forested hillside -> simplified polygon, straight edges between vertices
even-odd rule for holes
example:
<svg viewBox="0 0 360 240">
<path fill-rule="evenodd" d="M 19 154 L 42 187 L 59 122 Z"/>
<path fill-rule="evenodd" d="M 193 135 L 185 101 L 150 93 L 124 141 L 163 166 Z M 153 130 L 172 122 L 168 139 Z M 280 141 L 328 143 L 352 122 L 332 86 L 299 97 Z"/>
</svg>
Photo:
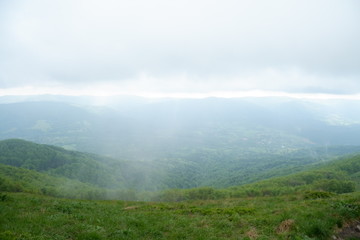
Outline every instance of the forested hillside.
<svg viewBox="0 0 360 240">
<path fill-rule="evenodd" d="M 246 197 L 275 196 L 304 193 L 308 193 L 310 198 L 324 195 L 325 196 L 333 194 L 339 194 L 360 191 L 360 154 L 351 156 L 343 157 L 332 161 L 314 166 L 307 170 L 303 170 L 296 173 L 281 177 L 274 177 L 264 180 L 248 184 L 221 189 L 211 188 L 207 187 L 179 190 L 181 189 L 172 189 L 163 191 L 157 198 L 165 201 L 174 201 L 196 199 L 217 199 L 237 197 Z"/>
<path fill-rule="evenodd" d="M 287 154 L 239 153 L 239 155 L 227 154 L 221 151 L 206 150 L 197 152 L 184 151 L 173 157 L 156 161 L 132 161 L 115 159 L 92 154 L 66 150 L 62 148 L 48 145 L 38 144 L 18 139 L 0 140 L 0 163 L 42 172 L 55 176 L 64 177 L 99 187 L 111 189 L 158 190 L 172 188 L 189 188 L 205 186 L 217 187 L 221 188 L 249 183 L 276 176 L 286 175 L 309 168 L 316 164 L 328 161 L 337 156 L 347 153 L 360 151 L 359 147 L 338 147 L 305 149 L 292 152 Z"/>
<path fill-rule="evenodd" d="M 0 141 L 1 163 L 14 166 L 1 165 L 2 177 L 2 189 L 8 191 L 20 191 L 59 196 L 94 198 L 107 199 L 109 198 L 174 201 L 196 199 L 213 199 L 235 197 L 258 196 L 272 196 L 309 191 L 322 191 L 336 193 L 343 193 L 352 192 L 359 189 L 360 179 L 360 155 L 343 157 L 333 160 L 329 159 L 329 155 L 322 155 L 325 149 L 317 149 L 317 158 L 310 158 L 305 151 L 300 151 L 291 158 L 280 161 L 277 169 L 266 166 L 271 163 L 276 167 L 276 161 L 272 159 L 266 161 L 258 159 L 258 168 L 248 168 L 248 175 L 242 170 L 232 170 L 233 175 L 224 174 L 235 165 L 212 167 L 213 176 L 209 173 L 210 167 L 203 167 L 203 171 L 193 162 L 186 163 L 168 162 L 174 165 L 155 165 L 148 168 L 139 162 L 125 162 L 89 154 L 65 150 L 61 148 L 47 145 L 41 145 L 16 139 Z M 348 152 L 351 148 L 339 148 L 327 149 L 326 154 L 338 154 L 344 151 Z M 238 179 L 245 179 L 238 184 L 224 184 L 225 181 L 230 182 L 234 180 L 234 176 Z M 193 186 L 200 180 L 206 180 L 214 184 Z M 147 193 L 143 190 L 162 190 L 155 193 Z M 309 164 L 303 164 L 306 158 Z M 273 170 L 261 170 L 266 167 Z M 255 172 L 253 177 L 251 171 Z"/>
<path fill-rule="evenodd" d="M 159 192 L 135 192 L 130 189 L 113 189 L 101 188 L 95 185 L 88 183 L 82 183 L 68 178 L 51 176 L 47 174 L 21 168 L 12 167 L 0 164 L 1 179 L 0 190 L 14 192 L 27 192 L 61 197 L 94 199 L 110 199 L 155 200 L 168 201 L 221 199 L 240 197 L 274 196 L 304 193 L 308 192 L 309 197 L 319 196 L 333 194 L 337 194 L 353 192 L 360 189 L 360 155 L 355 155 L 329 162 L 315 167 L 311 170 L 304 171 L 286 176 L 277 178 L 273 178 L 250 184 L 220 189 L 205 187 L 189 189 L 170 189 Z"/>
<path fill-rule="evenodd" d="M 18 167 L 25 168 L 49 174 L 55 176 L 65 177 L 71 179 L 77 180 L 81 182 L 91 184 L 98 187 L 114 189 L 141 189 L 148 188 L 155 190 L 162 187 L 159 179 L 161 178 L 161 169 L 155 169 L 151 164 L 132 161 L 132 162 L 113 159 L 92 154 L 66 150 L 62 148 L 48 145 L 39 144 L 17 139 L 6 140 L 0 141 L 0 163 Z"/>
</svg>

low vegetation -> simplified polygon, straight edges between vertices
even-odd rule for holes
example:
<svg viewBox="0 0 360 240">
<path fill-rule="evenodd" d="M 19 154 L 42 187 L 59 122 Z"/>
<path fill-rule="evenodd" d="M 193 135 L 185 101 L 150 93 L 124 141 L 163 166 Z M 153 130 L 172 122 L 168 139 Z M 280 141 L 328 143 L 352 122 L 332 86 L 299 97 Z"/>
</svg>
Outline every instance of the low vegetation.
<svg viewBox="0 0 360 240">
<path fill-rule="evenodd" d="M 360 194 L 356 193 L 339 195 L 333 194 L 301 194 L 272 197 L 231 198 L 224 200 L 200 200 L 176 202 L 102 201 L 75 200 L 54 198 L 37 195 L 21 193 L 1 193 L 0 204 L 1 209 L 0 228 L 0 239 L 6 240 L 15 239 L 83 239 L 89 240 L 100 239 L 224 239 L 296 239 L 300 240 L 309 239 L 328 239 L 335 234 L 337 229 L 353 219 L 360 217 Z"/>
</svg>

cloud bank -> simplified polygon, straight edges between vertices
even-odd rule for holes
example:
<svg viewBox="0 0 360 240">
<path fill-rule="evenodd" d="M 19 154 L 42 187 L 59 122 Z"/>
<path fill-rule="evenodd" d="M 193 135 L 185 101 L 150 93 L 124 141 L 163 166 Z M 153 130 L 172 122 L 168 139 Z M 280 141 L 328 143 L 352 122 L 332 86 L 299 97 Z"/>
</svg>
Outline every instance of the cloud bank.
<svg viewBox="0 0 360 240">
<path fill-rule="evenodd" d="M 350 94 L 360 93 L 360 3 L 355 0 L 296 0 L 292 1 L 282 0 L 269 1 L 261 0 L 249 1 L 221 0 L 184 0 L 180 1 L 154 0 L 101 0 L 56 0 L 52 1 L 40 0 L 16 0 L 0 2 L 0 89 L 27 88 L 57 89 L 87 91 L 107 91 L 113 94 L 141 91 L 172 93 L 210 92 L 219 91 L 250 91 L 254 90 L 313 93 Z"/>
</svg>

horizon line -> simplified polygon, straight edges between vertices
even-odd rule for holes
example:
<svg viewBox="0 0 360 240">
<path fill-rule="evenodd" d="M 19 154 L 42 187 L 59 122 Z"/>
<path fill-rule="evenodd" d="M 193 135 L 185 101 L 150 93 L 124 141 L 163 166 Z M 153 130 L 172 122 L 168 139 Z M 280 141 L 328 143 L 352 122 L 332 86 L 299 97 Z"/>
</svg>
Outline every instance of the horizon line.
<svg viewBox="0 0 360 240">
<path fill-rule="evenodd" d="M 352 94 L 317 93 L 296 92 L 276 91 L 259 90 L 259 89 L 243 91 L 224 91 L 202 92 L 172 92 L 168 93 L 162 92 L 129 91 L 119 92 L 97 91 L 65 89 L 46 89 L 24 88 L 14 88 L 10 89 L 0 89 L 0 97 L 12 97 L 21 96 L 25 97 L 50 95 L 52 96 L 93 97 L 116 97 L 127 96 L 140 97 L 154 99 L 168 98 L 181 99 L 201 99 L 214 97 L 217 98 L 255 98 L 278 97 L 301 99 L 328 100 L 334 99 L 343 100 L 360 100 L 360 93 Z"/>
</svg>

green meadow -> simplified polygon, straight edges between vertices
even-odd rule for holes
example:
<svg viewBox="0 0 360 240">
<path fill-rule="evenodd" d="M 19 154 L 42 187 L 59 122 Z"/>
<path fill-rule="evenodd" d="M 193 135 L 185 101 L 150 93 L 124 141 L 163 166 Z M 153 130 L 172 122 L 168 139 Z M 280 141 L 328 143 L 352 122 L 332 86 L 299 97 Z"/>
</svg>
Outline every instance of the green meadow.
<svg viewBox="0 0 360 240">
<path fill-rule="evenodd" d="M 199 200 L 175 202 L 151 202 L 108 200 L 97 201 L 66 199 L 23 193 L 2 193 L 0 205 L 1 216 L 0 221 L 0 240 L 27 239 L 80 239 L 87 240 L 110 239 L 231 239 L 329 239 L 335 234 L 337 230 L 353 220 L 360 217 L 360 193 L 343 194 L 339 195 L 320 192 L 308 192 L 303 194 L 289 195 L 273 197 L 259 197 L 233 198 L 217 200 Z"/>
</svg>

